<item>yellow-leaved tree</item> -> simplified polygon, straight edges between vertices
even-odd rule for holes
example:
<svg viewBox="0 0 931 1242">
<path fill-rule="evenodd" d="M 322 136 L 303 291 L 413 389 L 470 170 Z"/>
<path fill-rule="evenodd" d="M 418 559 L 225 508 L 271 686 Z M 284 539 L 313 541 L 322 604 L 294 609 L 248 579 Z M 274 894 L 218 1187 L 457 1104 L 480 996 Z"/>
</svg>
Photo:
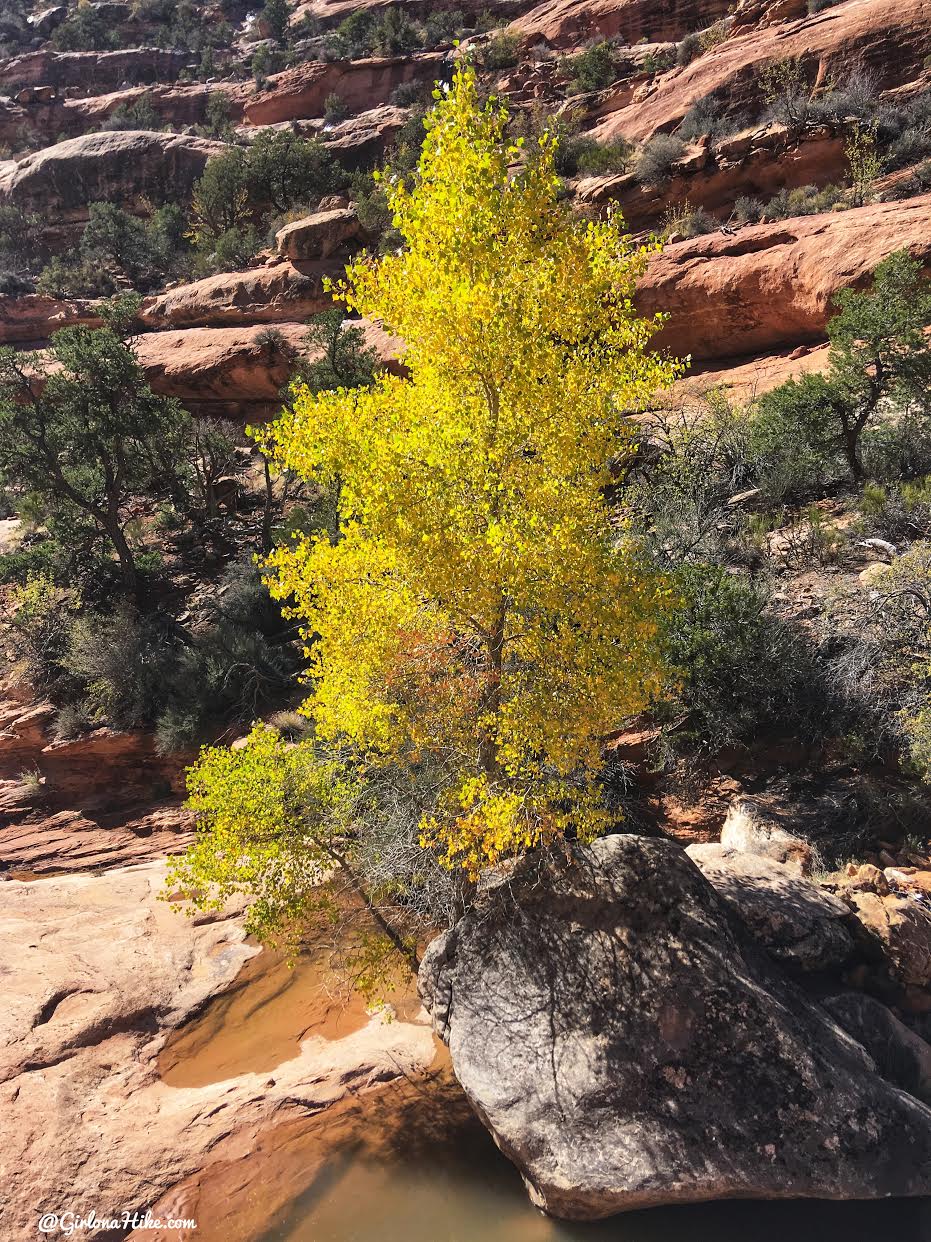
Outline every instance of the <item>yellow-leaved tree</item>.
<svg viewBox="0 0 931 1242">
<path fill-rule="evenodd" d="M 390 177 L 385 189 L 403 244 L 395 255 L 356 258 L 335 292 L 346 305 L 403 338 L 406 375 L 382 374 L 372 386 L 319 393 L 295 387 L 291 408 L 256 438 L 276 463 L 325 488 L 337 499 L 338 522 L 275 551 L 269 563 L 272 592 L 291 605 L 305 633 L 310 693 L 302 709 L 315 726 L 307 754 L 338 755 L 354 771 L 352 799 L 381 771 L 404 772 L 416 786 L 418 844 L 461 878 L 466 892 L 483 867 L 566 834 L 589 839 L 612 821 L 599 782 L 605 737 L 646 706 L 663 682 L 662 632 L 672 601 L 669 585 L 613 520 L 605 498 L 610 460 L 630 443 L 629 416 L 677 374 L 677 365 L 648 349 L 659 322 L 636 314 L 632 295 L 651 248 L 632 244 L 617 220 L 581 221 L 561 198 L 552 137 L 546 134 L 528 149 L 506 138 L 507 113 L 494 102 L 480 103 L 474 70 L 462 65 L 429 114 L 419 169 L 411 185 Z M 227 889 L 249 853 L 247 816 L 232 825 L 229 790 L 216 782 L 217 756 L 193 770 L 192 784 L 210 813 L 183 880 Z M 347 838 L 346 810 L 290 829 L 286 848 Z"/>
<path fill-rule="evenodd" d="M 278 463 L 339 491 L 339 538 L 315 536 L 272 554 L 275 593 L 294 597 L 305 628 L 313 693 L 304 706 L 320 737 L 347 742 L 368 757 L 439 755 L 450 778 L 423 829 L 424 844 L 474 876 L 482 866 L 570 829 L 589 836 L 606 822 L 594 781 L 602 762 L 602 737 L 647 704 L 663 676 L 659 636 L 670 593 L 633 544 L 612 528 L 604 497 L 609 461 L 630 433 L 625 416 L 675 375 L 675 367 L 646 349 L 658 322 L 637 316 L 630 300 L 650 248 L 632 246 L 616 221 L 582 222 L 560 200 L 552 137 L 544 135 L 530 152 L 505 140 L 506 112 L 494 103 L 479 104 L 474 70 L 464 65 L 431 112 L 415 184 L 390 179 L 385 189 L 404 247 L 377 262 L 364 255 L 351 264 L 337 294 L 353 309 L 404 339 L 407 376 L 383 375 L 372 388 L 295 394 L 294 405 L 261 439 Z"/>
</svg>

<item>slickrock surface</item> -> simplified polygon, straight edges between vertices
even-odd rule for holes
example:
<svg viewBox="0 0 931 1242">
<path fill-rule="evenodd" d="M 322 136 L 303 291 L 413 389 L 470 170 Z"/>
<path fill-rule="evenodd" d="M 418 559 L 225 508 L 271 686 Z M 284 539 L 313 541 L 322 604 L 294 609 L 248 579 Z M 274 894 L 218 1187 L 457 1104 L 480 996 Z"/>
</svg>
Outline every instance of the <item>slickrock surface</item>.
<svg viewBox="0 0 931 1242">
<path fill-rule="evenodd" d="M 679 356 L 691 355 L 696 361 L 761 353 L 794 344 L 815 342 L 823 338 L 836 293 L 842 288 L 864 286 L 877 263 L 897 249 L 908 248 L 913 257 L 925 264 L 931 263 L 931 194 L 899 202 L 879 203 L 835 214 L 813 215 L 743 228 L 732 234 L 714 233 L 670 245 L 652 261 L 637 291 L 638 306 L 645 312 L 666 311 L 670 318 L 654 342 Z"/>
<path fill-rule="evenodd" d="M 6 201 L 28 212 L 39 212 L 59 223 L 86 220 L 88 207 L 95 202 L 118 201 L 129 210 L 142 210 L 147 202 L 158 204 L 185 198 L 210 157 L 224 150 L 225 144 L 209 139 L 163 132 L 128 130 L 85 135 L 62 142 L 6 165 L 0 171 L 0 202 Z"/>
<path fill-rule="evenodd" d="M 735 104 L 761 103 L 762 71 L 769 64 L 797 57 L 816 62 L 819 83 L 848 74 L 854 65 L 871 72 L 882 87 L 893 87 L 910 80 L 931 50 L 931 0 L 858 0 L 854 3 L 833 6 L 811 17 L 752 30 L 721 42 L 682 70 L 672 69 L 602 121 L 590 132 L 602 141 L 622 136 L 631 140 L 644 140 L 679 123 L 693 104 L 713 93 Z"/>
<path fill-rule="evenodd" d="M 375 1018 L 355 1033 L 334 1041 L 311 1035 L 296 1055 L 269 1074 L 248 1073 L 195 1088 L 172 1087 L 159 1078 L 158 1055 L 169 1033 L 233 983 L 243 964 L 258 951 L 245 943 L 240 918 L 233 913 L 191 923 L 158 900 L 165 865 L 156 863 L 94 877 L 71 877 L 0 885 L 0 967 L 7 999 L 0 1017 L 0 1180 L 4 1188 L 0 1230 L 11 1242 L 33 1237 L 39 1214 L 79 1204 L 96 1205 L 99 1215 L 143 1210 L 210 1161 L 212 1149 L 241 1135 L 251 1147 L 265 1129 L 318 1113 L 354 1093 L 426 1068 L 434 1058 L 434 1042 L 428 1026 Z"/>
</svg>

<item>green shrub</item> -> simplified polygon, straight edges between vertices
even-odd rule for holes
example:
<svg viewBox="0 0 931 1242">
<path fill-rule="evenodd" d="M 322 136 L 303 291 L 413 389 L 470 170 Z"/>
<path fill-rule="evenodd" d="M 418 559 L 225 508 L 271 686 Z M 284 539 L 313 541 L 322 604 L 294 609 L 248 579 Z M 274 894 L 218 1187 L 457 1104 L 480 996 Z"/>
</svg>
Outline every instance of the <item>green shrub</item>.
<svg viewBox="0 0 931 1242">
<path fill-rule="evenodd" d="M 787 501 L 799 501 L 823 491 L 829 479 L 835 478 L 844 471 L 838 456 L 835 424 L 831 408 L 839 397 L 825 376 L 806 373 L 798 379 L 792 379 L 758 398 L 751 417 L 749 453 L 754 465 L 754 484 L 760 487 L 767 502 L 777 504 Z"/>
<path fill-rule="evenodd" d="M 68 649 L 62 661 L 73 680 L 81 686 L 80 707 L 88 720 L 119 729 L 135 729 L 150 724 L 157 714 L 170 675 L 175 652 L 172 631 L 166 618 L 141 617 L 133 610 L 126 606 L 105 616 L 86 613 L 76 619 L 70 630 Z"/>
<path fill-rule="evenodd" d="M 38 215 L 25 212 L 15 205 L 5 204 L 0 206 L 0 265 L 11 272 L 20 274 L 35 270 L 43 251 L 42 237 L 43 221 Z"/>
<path fill-rule="evenodd" d="M 658 53 L 650 52 L 644 58 L 640 66 L 640 71 L 652 75 L 662 73 L 672 68 L 676 62 L 675 55 L 670 52 L 662 52 Z"/>
<path fill-rule="evenodd" d="M 762 217 L 764 206 L 758 199 L 748 196 L 739 196 L 735 201 L 732 213 L 732 218 L 737 224 L 741 225 L 758 223 Z"/>
<path fill-rule="evenodd" d="M 18 273 L 0 270 L 0 296 L 18 296 L 34 292 L 35 288 L 34 282 Z"/>
<path fill-rule="evenodd" d="M 636 158 L 634 170 L 638 180 L 645 184 L 660 184 L 672 174 L 674 164 L 682 157 L 685 151 L 685 145 L 681 138 L 668 134 L 658 134 L 648 141 L 640 150 Z"/>
<path fill-rule="evenodd" d="M 931 153 L 931 126 L 909 127 L 889 146 L 886 158 L 886 166 L 890 169 L 898 169 L 921 161 Z"/>
<path fill-rule="evenodd" d="M 697 237 L 714 231 L 720 227 L 720 222 L 703 208 L 692 208 L 686 199 L 679 207 L 671 209 L 667 212 L 663 222 L 663 233 L 668 238 L 675 236 L 681 239 Z"/>
<path fill-rule="evenodd" d="M 418 104 L 422 104 L 429 98 L 430 88 L 427 83 L 417 80 L 401 83 L 391 92 L 390 103 L 398 107 L 410 107 Z"/>
<path fill-rule="evenodd" d="M 37 292 L 56 298 L 85 297 L 104 297 L 113 294 L 117 287 L 112 274 L 99 266 L 82 258 L 72 250 L 63 255 L 53 257 L 43 269 L 36 281 Z"/>
<path fill-rule="evenodd" d="M 653 410 L 641 444 L 629 462 L 623 500 L 655 557 L 665 564 L 676 565 L 684 561 L 711 561 L 723 559 L 736 533 L 737 513 L 727 504 L 733 495 L 753 484 L 749 451 L 749 419 L 743 412 L 732 408 L 722 393 L 712 390 L 702 401 Z"/>
<path fill-rule="evenodd" d="M 80 606 L 80 598 L 73 588 L 60 586 L 44 571 L 29 571 L 24 583 L 14 589 L 11 596 L 13 641 L 17 659 L 33 687 L 40 694 L 53 694 L 63 681 L 63 660 L 67 648 L 70 619 Z"/>
<path fill-rule="evenodd" d="M 788 733 L 797 738 L 817 735 L 823 724 L 825 697 L 813 652 L 801 633 L 768 612 L 768 599 L 760 589 L 718 567 L 698 564 L 683 567 L 675 574 L 675 584 L 684 605 L 674 613 L 667 645 L 670 663 L 681 672 L 681 689 L 664 711 L 679 724 L 671 740 L 681 748 L 714 754 L 726 746 L 747 745 L 767 733 Z"/>
<path fill-rule="evenodd" d="M 193 58 L 201 58 L 201 72 L 210 77 L 213 72 L 210 53 L 212 49 L 228 47 L 234 38 L 234 31 L 227 20 L 204 20 L 204 9 L 192 0 L 178 0 L 169 4 L 166 10 L 171 16 L 158 19 L 158 26 L 153 39 L 155 46 L 162 48 L 175 48 L 187 50 Z M 238 22 L 242 16 L 242 10 L 232 6 L 229 15 Z"/>
<path fill-rule="evenodd" d="M 738 131 L 748 123 L 744 114 L 729 115 L 726 103 L 719 101 L 712 93 L 698 101 L 688 110 L 676 131 L 676 135 L 686 141 L 693 141 L 706 136 L 713 140 Z"/>
<path fill-rule="evenodd" d="M 208 135 L 228 140 L 232 137 L 231 107 L 229 97 L 222 91 L 214 90 L 209 93 L 205 109 L 205 116 L 203 130 Z"/>
<path fill-rule="evenodd" d="M 677 45 L 676 54 L 676 62 L 679 67 L 685 67 L 701 54 L 702 49 L 700 37 L 697 32 L 690 32 L 684 36 Z"/>
<path fill-rule="evenodd" d="M 556 152 L 556 171 L 562 176 L 570 177 L 625 172 L 629 164 L 632 148 L 623 138 L 605 145 L 587 137 L 576 135 L 561 137 Z"/>
<path fill-rule="evenodd" d="M 808 122 L 811 111 L 811 88 L 808 82 L 806 69 L 799 57 L 792 57 L 766 65 L 760 73 L 760 84 L 763 97 L 768 106 L 767 117 L 784 125 L 793 134 L 799 134 Z"/>
<path fill-rule="evenodd" d="M 931 535 L 931 474 L 913 483 L 894 483 L 887 485 L 871 482 L 864 484 L 859 507 L 865 528 L 871 533 L 893 542 L 909 541 Z"/>
<path fill-rule="evenodd" d="M 213 272 L 232 271 L 248 267 L 251 261 L 264 244 L 264 235 L 254 228 L 250 227 L 236 227 L 228 229 L 213 240 L 212 245 L 202 244 L 196 267 L 198 274 L 203 275 Z"/>
<path fill-rule="evenodd" d="M 892 481 L 917 478 L 931 471 L 931 430 L 927 409 L 907 401 L 898 408 L 887 408 L 882 417 L 867 423 L 860 437 L 860 450 L 864 474 L 874 479 Z"/>
<path fill-rule="evenodd" d="M 70 11 L 68 18 L 51 35 L 52 46 L 59 51 L 92 51 L 113 50 L 119 46 L 120 40 L 111 23 L 90 4 L 79 4 Z"/>
<path fill-rule="evenodd" d="M 386 9 L 381 15 L 365 9 L 355 11 L 342 21 L 337 28 L 326 36 L 324 47 L 325 53 L 329 59 L 360 58 L 375 55 L 393 56 L 412 51 L 426 44 L 426 35 L 404 12 L 396 8 Z"/>
<path fill-rule="evenodd" d="M 343 99 L 338 95 L 334 93 L 330 93 L 324 101 L 324 119 L 329 123 L 335 123 L 344 119 L 348 114 L 348 109 Z"/>
<path fill-rule="evenodd" d="M 233 721 L 247 723 L 278 703 L 291 688 L 299 653 L 277 607 L 253 564 L 233 564 L 219 584 L 223 592 L 206 602 L 206 622 L 193 634 L 185 635 L 165 613 L 142 613 L 127 604 L 105 614 L 78 610 L 77 598 L 44 579 L 31 578 L 21 592 L 14 620 L 21 632 L 20 651 L 37 683 L 60 705 L 56 728 L 65 736 L 102 723 L 118 729 L 154 728 L 160 750 L 177 750 L 199 741 L 212 727 Z"/>
<path fill-rule="evenodd" d="M 812 185 L 790 189 L 783 188 L 763 207 L 759 217 L 764 221 L 771 221 L 827 212 L 832 210 L 838 205 L 846 205 L 846 193 L 841 187 L 830 185 L 820 189 Z"/>
<path fill-rule="evenodd" d="M 683 37 L 677 45 L 675 57 L 676 64 L 680 67 L 685 67 L 702 54 L 724 40 L 727 36 L 729 27 L 723 19 L 699 31 L 691 32 Z"/>
<path fill-rule="evenodd" d="M 614 60 L 614 49 L 612 43 L 602 40 L 594 43 L 583 51 L 566 59 L 563 64 L 563 68 L 568 77 L 567 89 L 569 94 L 577 94 L 598 91 L 610 85 L 618 75 Z"/>
<path fill-rule="evenodd" d="M 726 20 L 721 19 L 704 28 L 698 32 L 698 38 L 701 51 L 705 52 L 724 41 L 727 37 L 729 32 L 729 25 Z"/>
<path fill-rule="evenodd" d="M 493 36 L 480 50 L 481 65 L 486 70 L 492 72 L 499 72 L 515 66 L 518 61 L 519 42 L 516 36 L 504 33 L 500 33 Z"/>
<path fill-rule="evenodd" d="M 155 110 L 150 97 L 146 94 L 130 105 L 120 105 L 106 118 L 101 127 L 103 131 L 131 130 L 145 130 L 158 131 L 165 127 L 165 121 Z"/>
<path fill-rule="evenodd" d="M 466 16 L 461 9 L 441 9 L 426 15 L 423 24 L 423 45 L 427 48 L 433 49 L 446 44 L 452 43 L 467 24 Z"/>
<path fill-rule="evenodd" d="M 294 378 L 315 393 L 338 388 L 357 388 L 371 385 L 380 367 L 377 351 L 366 344 L 364 332 L 360 327 L 346 323 L 341 309 L 335 308 L 318 314 L 313 320 L 306 336 L 306 349 L 302 355 Z"/>
<path fill-rule="evenodd" d="M 290 11 L 287 0 L 266 0 L 265 4 L 260 13 L 260 19 L 271 35 L 280 44 L 284 43 L 287 35 L 290 15 Z"/>
<path fill-rule="evenodd" d="M 209 160 L 202 176 L 194 188 L 192 203 L 192 231 L 201 250 L 213 250 L 222 236 L 236 229 L 241 235 L 265 225 L 271 216 L 282 214 L 298 205 L 314 205 L 323 195 L 345 188 L 347 176 L 322 144 L 314 140 L 306 140 L 290 132 L 269 132 L 265 131 L 249 147 L 235 147 Z"/>
<path fill-rule="evenodd" d="M 919 539 L 903 555 L 895 557 L 877 584 L 871 604 L 872 618 L 868 619 L 853 650 L 865 652 L 860 661 L 866 665 L 869 675 L 858 679 L 874 697 L 881 696 L 891 732 L 896 733 L 914 773 L 926 782 L 931 780 L 931 613 L 931 543 Z"/>
</svg>

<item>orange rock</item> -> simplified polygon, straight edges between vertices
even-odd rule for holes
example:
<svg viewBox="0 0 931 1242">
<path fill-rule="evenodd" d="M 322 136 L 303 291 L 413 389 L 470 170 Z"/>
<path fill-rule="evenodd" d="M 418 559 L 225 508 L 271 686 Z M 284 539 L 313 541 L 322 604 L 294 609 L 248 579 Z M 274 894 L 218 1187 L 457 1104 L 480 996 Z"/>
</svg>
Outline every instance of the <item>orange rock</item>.
<svg viewBox="0 0 931 1242">
<path fill-rule="evenodd" d="M 219 93 L 226 100 L 230 122 L 236 124 L 241 118 L 245 99 L 255 91 L 252 85 L 228 83 L 221 87 L 200 84 L 184 85 L 165 85 L 132 87 L 89 97 L 64 100 L 60 108 L 60 130 L 69 133 L 80 133 L 100 125 L 119 108 L 129 108 L 143 100 L 167 124 L 176 126 L 201 124 L 205 118 L 206 108 L 212 94 Z M 48 132 L 58 132 L 49 128 Z"/>
<path fill-rule="evenodd" d="M 261 325 L 211 328 L 203 327 L 149 333 L 138 338 L 134 347 L 149 382 L 157 392 L 176 397 L 195 412 L 216 414 L 245 421 L 270 417 L 280 409 L 280 391 L 291 371 L 293 353 L 301 349 L 307 332 L 306 324 L 278 323 L 276 329 L 282 339 L 279 345 L 261 339 Z"/>
<path fill-rule="evenodd" d="M 904 986 L 927 988 L 931 983 L 931 912 L 914 899 L 895 895 L 882 896 L 869 891 L 853 891 L 850 895 L 856 916 L 867 935 L 873 939 L 882 953 L 894 977 Z"/>
<path fill-rule="evenodd" d="M 323 287 L 324 278 L 341 275 L 344 264 L 340 262 L 296 264 L 276 261 L 274 266 L 251 269 L 245 272 L 223 273 L 181 286 L 146 301 L 141 317 L 148 327 L 216 327 L 248 324 L 289 323 L 308 318 L 333 305 L 333 297 Z"/>
<path fill-rule="evenodd" d="M 822 338 L 833 311 L 832 299 L 841 288 L 863 286 L 880 260 L 906 246 L 921 263 L 931 264 L 931 194 L 904 201 L 874 204 L 840 213 L 802 217 L 740 229 L 735 235 L 709 234 L 671 245 L 652 260 L 638 288 L 637 304 L 642 313 L 667 312 L 670 318 L 654 342 L 679 356 L 690 355 L 697 360 L 749 355 Z"/>
<path fill-rule="evenodd" d="M 625 43 L 654 42 L 680 39 L 687 33 L 704 28 L 727 14 L 730 6 L 726 0 L 685 0 L 681 3 L 671 0 L 595 0 L 544 0 L 511 24 L 509 30 L 520 36 L 527 46 L 542 41 L 559 48 L 575 47 L 590 39 L 619 36 Z"/>
<path fill-rule="evenodd" d="M 413 80 L 431 81 L 439 76 L 446 56 L 442 53 L 421 53 L 409 56 L 326 62 L 314 61 L 295 66 L 269 78 L 267 89 L 253 97 L 245 106 L 245 119 L 250 126 L 323 116 L 326 97 L 336 94 L 351 113 L 384 104 L 397 86 Z"/>
<path fill-rule="evenodd" d="M 190 53 L 184 49 L 133 48 L 110 52 L 57 52 L 50 50 L 30 52 L 0 64 L 0 88 L 28 85 L 77 86 L 86 91 L 92 87 L 112 89 L 128 84 L 143 84 L 175 80 L 190 60 Z"/>
<path fill-rule="evenodd" d="M 827 344 L 808 348 L 800 357 L 797 349 L 787 353 L 766 354 L 733 362 L 712 362 L 692 368 L 685 377 L 673 386 L 672 395 L 674 400 L 687 402 L 712 389 L 722 389 L 728 392 L 737 403 L 744 403 L 786 381 L 807 372 L 820 373 L 827 368 L 829 360 Z"/>
<path fill-rule="evenodd" d="M 306 323 L 277 323 L 271 341 L 260 324 L 238 327 L 194 328 L 147 333 L 138 338 L 133 345 L 151 386 L 159 392 L 176 397 L 195 412 L 215 414 L 245 421 L 255 421 L 274 416 L 281 408 L 280 391 L 291 372 L 295 354 L 306 351 Z M 403 344 L 375 325 L 363 323 L 367 345 L 375 349 L 386 368 L 399 373 L 404 369 L 397 361 Z"/>
<path fill-rule="evenodd" d="M 81 325 L 95 327 L 101 326 L 102 322 L 97 312 L 97 304 L 92 301 L 76 299 L 60 300 L 35 294 L 16 297 L 0 297 L 0 343 L 38 343 L 46 341 L 52 333 L 64 327 Z"/>
<path fill-rule="evenodd" d="M 0 173 L 0 200 L 58 223 L 86 220 L 90 203 L 115 201 L 125 208 L 143 213 L 154 203 L 184 200 L 210 157 L 227 149 L 224 143 L 191 136 L 152 131 L 130 130 L 88 134 L 62 142 L 2 166 Z"/>
<path fill-rule="evenodd" d="M 634 98 L 600 123 L 592 134 L 603 142 L 622 136 L 638 142 L 678 124 L 692 105 L 713 93 L 738 105 L 761 104 L 762 71 L 768 64 L 799 56 L 813 66 L 819 83 L 835 78 L 841 81 L 856 67 L 871 72 L 881 87 L 893 87 L 912 80 L 931 49 L 931 14 L 927 0 L 860 0 L 855 4 L 837 5 L 798 21 L 737 34 L 718 44 L 683 69 L 675 69 L 661 76 L 642 96 Z"/>
<path fill-rule="evenodd" d="M 723 143 L 712 148 L 710 162 L 689 176 L 678 165 L 676 175 L 659 185 L 641 184 L 633 173 L 600 175 L 582 179 L 575 188 L 580 202 L 597 204 L 614 203 L 629 228 L 638 230 L 657 224 L 669 211 L 686 202 L 694 209 L 700 208 L 724 220 L 731 215 L 735 200 L 742 195 L 768 200 L 782 188 L 791 189 L 807 185 L 823 186 L 843 179 L 848 171 L 843 136 L 826 133 L 814 134 L 796 144 L 788 142 L 785 130 L 759 130 L 755 136 L 755 145 L 746 158 L 727 158 L 722 152 Z"/>
<path fill-rule="evenodd" d="M 345 242 L 359 236 L 361 227 L 355 212 L 348 208 L 337 208 L 312 214 L 287 224 L 276 233 L 275 241 L 278 252 L 294 262 L 328 258 Z"/>
</svg>

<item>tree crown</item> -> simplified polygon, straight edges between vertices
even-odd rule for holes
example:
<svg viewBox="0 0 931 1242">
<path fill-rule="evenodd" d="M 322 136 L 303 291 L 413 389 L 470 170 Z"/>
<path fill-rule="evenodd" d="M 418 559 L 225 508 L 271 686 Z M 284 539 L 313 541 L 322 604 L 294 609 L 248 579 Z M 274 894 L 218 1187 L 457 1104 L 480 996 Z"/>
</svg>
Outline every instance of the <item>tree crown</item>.
<svg viewBox="0 0 931 1242">
<path fill-rule="evenodd" d="M 530 153 L 505 138 L 506 112 L 494 103 L 479 104 L 474 71 L 463 66 L 430 115 L 416 182 L 391 181 L 386 192 L 404 248 L 378 262 L 361 256 L 336 291 L 349 306 L 404 338 L 407 377 L 382 375 L 372 387 L 314 394 L 298 387 L 293 407 L 260 438 L 265 448 L 296 473 L 340 489 L 339 537 L 312 536 L 272 556 L 276 593 L 293 597 L 305 625 L 313 694 L 305 706 L 321 737 L 351 743 L 368 757 L 441 753 L 451 777 L 423 839 L 474 875 L 483 864 L 566 831 L 595 832 L 606 823 L 592 779 L 600 769 L 602 737 L 644 706 L 663 680 L 659 632 L 671 593 L 622 532 L 612 530 L 604 498 L 610 456 L 628 434 L 627 415 L 677 372 L 675 364 L 646 351 L 658 321 L 637 317 L 631 299 L 650 248 L 632 246 L 616 221 L 578 222 L 559 199 L 553 138 L 545 133 Z"/>
</svg>

